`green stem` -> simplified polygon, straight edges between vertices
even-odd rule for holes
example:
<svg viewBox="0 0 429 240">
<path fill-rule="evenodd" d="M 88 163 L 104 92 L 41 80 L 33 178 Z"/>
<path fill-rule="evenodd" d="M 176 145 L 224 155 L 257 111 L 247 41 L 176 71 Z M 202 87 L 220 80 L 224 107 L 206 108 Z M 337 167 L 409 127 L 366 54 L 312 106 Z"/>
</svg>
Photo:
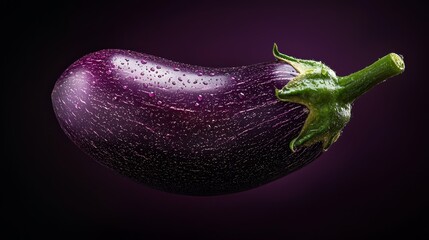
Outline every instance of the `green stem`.
<svg viewBox="0 0 429 240">
<path fill-rule="evenodd" d="M 369 66 L 359 71 L 338 79 L 340 87 L 343 87 L 339 91 L 339 98 L 345 102 L 353 102 L 357 98 L 366 92 L 373 87 L 389 78 L 397 75 L 403 72 L 405 68 L 404 60 L 399 55 L 394 53 L 391 53 L 381 58 Z"/>
<path fill-rule="evenodd" d="M 292 102 L 304 105 L 309 109 L 309 114 L 298 136 L 290 142 L 290 147 L 292 151 L 301 146 L 309 146 L 318 142 L 322 142 L 324 150 L 327 150 L 339 137 L 343 129 L 350 120 L 352 103 L 357 98 L 376 85 L 387 79 L 403 72 L 405 68 L 404 60 L 398 55 L 394 53 L 389 54 L 363 69 L 350 75 L 343 77 L 336 76 L 335 72 L 323 63 L 311 60 L 304 60 L 292 57 L 279 52 L 276 44 L 274 44 L 273 51 L 274 56 L 280 61 L 283 61 L 291 65 L 299 72 L 299 75 L 289 82 L 281 89 L 276 89 L 275 93 L 279 100 Z"/>
</svg>

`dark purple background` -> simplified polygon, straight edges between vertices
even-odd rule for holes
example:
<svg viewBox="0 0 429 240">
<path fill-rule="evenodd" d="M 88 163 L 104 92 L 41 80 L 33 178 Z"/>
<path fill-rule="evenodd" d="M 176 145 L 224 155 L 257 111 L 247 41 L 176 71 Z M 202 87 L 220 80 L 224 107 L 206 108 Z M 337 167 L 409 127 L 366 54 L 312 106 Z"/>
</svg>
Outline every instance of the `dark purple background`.
<svg viewBox="0 0 429 240">
<path fill-rule="evenodd" d="M 12 41 L 3 51 L 10 53 L 3 65 L 7 78 L 2 79 L 6 123 L 3 128 L 6 152 L 12 152 L 12 157 L 3 157 L 3 177 L 2 218 L 9 223 L 16 234 L 22 236 L 48 235 L 69 236 L 94 239 L 115 237 L 187 239 L 362 239 L 397 236 L 415 239 L 428 234 L 428 170 L 426 118 L 428 86 L 427 68 L 423 58 L 427 43 L 423 33 L 428 29 L 423 8 L 406 1 L 400 6 L 390 2 L 375 2 L 311 4 L 307 1 L 243 3 L 215 3 L 209 0 L 193 4 L 145 3 L 120 1 L 99 4 L 71 2 L 64 6 L 18 5 L 7 7 L 4 11 L 13 14 L 11 18 L 1 17 L 7 33 L 2 37 Z M 327 152 L 308 166 L 284 178 L 250 191 L 217 197 L 188 197 L 160 192 L 138 184 L 103 167 L 78 150 L 61 130 L 55 118 L 50 101 L 50 94 L 56 80 L 69 65 L 85 54 L 105 48 L 118 48 L 134 50 L 186 63 L 217 67 L 236 66 L 274 60 L 271 51 L 273 42 L 277 42 L 281 51 L 297 57 L 321 60 L 342 75 L 358 70 L 390 52 L 404 54 L 406 65 L 405 73 L 388 81 L 360 98 L 353 107 L 353 117 L 338 142 Z M 16 23 L 19 18 L 24 24 Z"/>
</svg>

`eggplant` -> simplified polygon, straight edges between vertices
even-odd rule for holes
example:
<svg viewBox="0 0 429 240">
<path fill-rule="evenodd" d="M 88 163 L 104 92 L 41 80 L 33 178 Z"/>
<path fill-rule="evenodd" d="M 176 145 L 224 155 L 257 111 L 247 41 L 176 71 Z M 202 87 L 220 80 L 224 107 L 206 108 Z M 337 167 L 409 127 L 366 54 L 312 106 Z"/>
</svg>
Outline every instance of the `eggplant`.
<svg viewBox="0 0 429 240">
<path fill-rule="evenodd" d="M 243 191 L 268 183 L 304 166 L 315 159 L 337 139 L 350 118 L 351 105 L 356 98 L 377 84 L 404 71 L 405 66 L 402 57 L 393 53 L 389 54 L 362 70 L 345 77 L 337 77 L 334 71 L 321 62 L 299 59 L 280 53 L 274 43 L 273 53 L 277 61 L 239 67 L 219 68 L 210 68 L 179 63 L 150 55 L 126 50 L 111 49 L 103 50 L 86 55 L 68 67 L 55 84 L 51 95 L 54 112 L 64 133 L 82 150 L 98 162 L 138 182 L 159 190 L 186 195 L 215 195 Z"/>
</svg>

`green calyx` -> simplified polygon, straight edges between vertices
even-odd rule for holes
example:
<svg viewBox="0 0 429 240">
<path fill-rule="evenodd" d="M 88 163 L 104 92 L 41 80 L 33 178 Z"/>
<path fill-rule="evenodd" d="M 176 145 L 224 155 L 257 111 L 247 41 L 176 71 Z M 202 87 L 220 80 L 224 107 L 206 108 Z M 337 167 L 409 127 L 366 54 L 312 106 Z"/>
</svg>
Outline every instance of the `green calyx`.
<svg viewBox="0 0 429 240">
<path fill-rule="evenodd" d="M 351 107 L 354 100 L 374 86 L 387 79 L 403 72 L 405 67 L 402 57 L 394 53 L 389 54 L 373 63 L 373 64 L 359 71 L 344 77 L 337 77 L 334 71 L 324 64 L 317 61 L 299 59 L 280 53 L 276 44 L 274 44 L 273 53 L 276 59 L 287 63 L 294 67 L 299 74 L 281 89 L 276 89 L 275 93 L 279 100 L 284 101 L 292 102 L 304 105 L 309 109 L 309 114 L 299 135 L 290 142 L 290 148 L 294 151 L 301 146 L 308 146 L 318 142 L 322 142 L 325 151 L 340 137 L 342 130 L 350 120 L 351 112 Z"/>
</svg>

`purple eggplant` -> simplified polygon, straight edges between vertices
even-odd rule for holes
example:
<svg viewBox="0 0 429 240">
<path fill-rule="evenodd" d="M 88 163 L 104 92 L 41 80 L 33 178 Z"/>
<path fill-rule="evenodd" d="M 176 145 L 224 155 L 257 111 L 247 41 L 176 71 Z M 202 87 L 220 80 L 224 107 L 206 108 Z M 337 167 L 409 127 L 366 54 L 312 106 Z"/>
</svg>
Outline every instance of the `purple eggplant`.
<svg viewBox="0 0 429 240">
<path fill-rule="evenodd" d="M 212 195 L 236 192 L 253 188 L 282 177 L 314 160 L 335 141 L 350 118 L 351 103 L 359 96 L 378 83 L 403 71 L 404 65 L 402 58 L 392 53 L 380 59 L 365 69 L 345 77 L 337 77 L 331 69 L 320 62 L 298 59 L 279 53 L 275 44 L 273 51 L 277 61 L 240 67 L 220 68 L 209 68 L 179 63 L 146 54 L 129 51 L 112 49 L 99 51 L 85 56 L 74 63 L 65 71 L 56 83 L 52 93 L 53 108 L 61 127 L 69 138 L 81 149 L 101 164 L 150 187 L 169 192 L 192 195 Z"/>
</svg>

